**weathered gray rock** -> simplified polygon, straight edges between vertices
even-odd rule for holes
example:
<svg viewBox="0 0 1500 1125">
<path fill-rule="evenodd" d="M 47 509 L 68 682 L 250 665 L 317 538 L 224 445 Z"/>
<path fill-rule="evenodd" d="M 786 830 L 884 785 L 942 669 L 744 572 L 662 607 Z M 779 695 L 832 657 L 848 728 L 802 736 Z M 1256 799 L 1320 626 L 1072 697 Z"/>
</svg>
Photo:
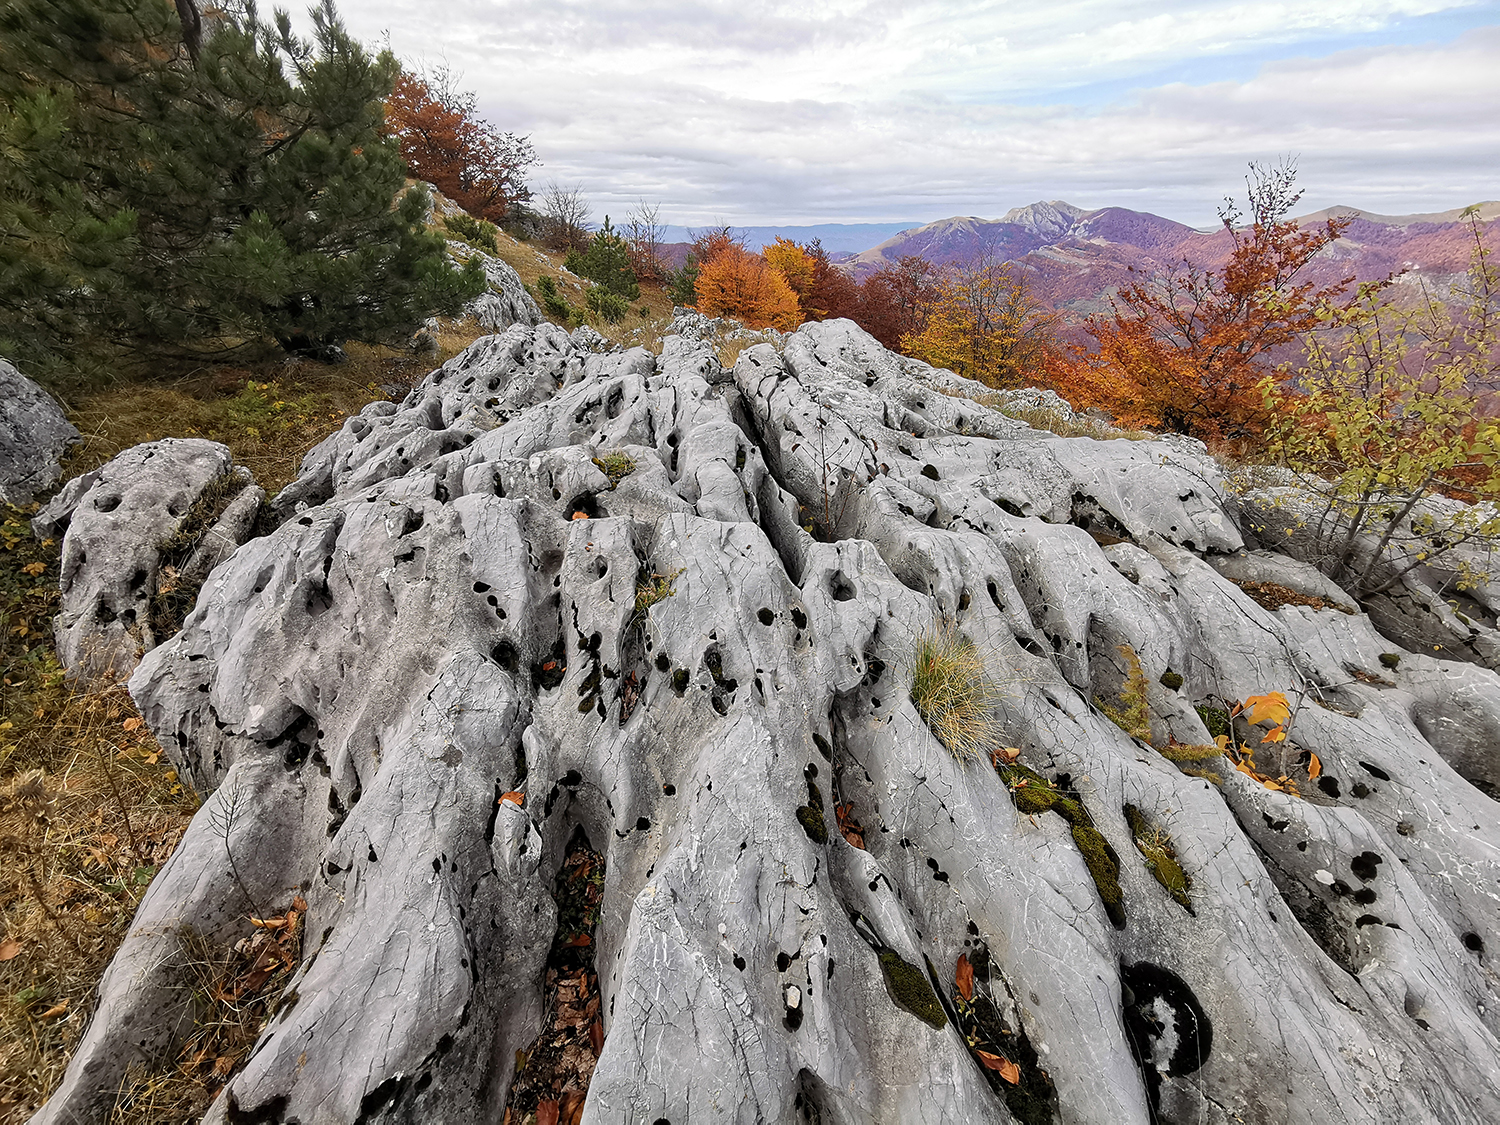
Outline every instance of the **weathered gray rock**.
<svg viewBox="0 0 1500 1125">
<path fill-rule="evenodd" d="M 248 535 L 265 494 L 250 484 L 248 470 L 234 468 L 228 447 L 202 439 L 164 439 L 131 448 L 102 466 L 71 481 L 32 519 L 36 535 L 62 539 L 60 574 L 61 611 L 54 624 L 59 659 L 70 672 L 91 677 L 107 673 L 126 677 L 135 667 L 140 655 L 165 639 L 153 621 L 152 602 L 165 583 L 161 571 L 163 546 L 181 528 L 208 487 L 229 477 L 239 493 L 217 519 L 208 525 L 181 571 L 164 577 L 172 583 L 198 583 Z"/>
<path fill-rule="evenodd" d="M 487 331 L 500 332 L 514 324 L 533 326 L 544 320 L 541 312 L 516 270 L 503 260 L 455 240 L 448 240 L 449 251 L 462 262 L 476 256 L 480 260 L 489 289 L 469 303 L 465 311 Z"/>
<path fill-rule="evenodd" d="M 309 903 L 304 959 L 282 1005 L 207 1120 L 490 1122 L 500 1118 L 516 1057 L 541 1027 L 543 967 L 555 923 L 551 879 L 576 828 L 608 857 L 595 947 L 606 1032 L 583 1121 L 1068 1122 L 1488 1122 L 1500 1118 L 1500 997 L 1489 957 L 1500 940 L 1500 824 L 1479 783 L 1496 776 L 1500 676 L 1475 666 L 1408 654 L 1393 671 L 1368 617 L 1302 607 L 1265 611 L 1203 559 L 1242 550 L 1208 458 L 1165 443 L 1054 438 L 932 387 L 934 377 L 838 320 L 747 350 L 726 373 L 704 343 L 673 337 L 662 353 L 590 354 L 549 324 L 486 338 L 436 371 L 401 404 L 374 403 L 311 453 L 277 506 L 289 520 L 215 569 L 182 633 L 146 656 L 130 685 L 144 716 L 206 803 L 150 891 L 104 980 L 95 1017 L 40 1123 L 97 1119 L 132 1061 L 166 1058 L 190 1016 L 179 928 L 222 942 L 241 934 L 244 895 L 283 907 L 299 889 Z M 980 645 L 999 684 L 1004 735 L 1026 766 L 1074 790 L 1107 848 L 1046 811 L 1027 816 L 990 763 L 960 764 L 931 736 L 907 695 L 916 639 L 943 619 Z M 1189 775 L 1100 716 L 1129 671 L 1120 644 L 1140 656 L 1156 741 L 1208 742 L 1194 704 L 1283 690 L 1297 707 L 1287 744 L 1257 751 L 1263 770 L 1300 776 L 1303 796 L 1267 788 L 1221 759 L 1217 782 Z M 1055 1085 L 1052 1106 L 1006 1102 L 954 1029 L 958 957 L 977 967 L 974 988 L 1014 1036 L 1026 1081 Z M 1185 910 L 1134 846 L 1127 804 L 1168 834 L 1190 882 Z M 951 1016 L 941 1028 L 914 1016 L 928 970 Z M 865 850 L 832 827 L 837 803 L 863 824 Z M 599 455 L 623 452 L 636 466 L 612 488 Z M 638 612 L 639 583 L 657 575 L 674 591 Z M 1296 761 L 1300 750 L 1319 756 L 1317 782 Z"/>
<path fill-rule="evenodd" d="M 77 430 L 66 418 L 60 405 L 51 395 L 5 360 L 0 358 L 0 502 L 23 507 L 57 483 L 61 475 L 60 460 L 67 450 L 80 436 Z"/>
<path fill-rule="evenodd" d="M 1500 607 L 1500 588 L 1491 543 L 1482 538 L 1447 551 L 1428 565 L 1416 565 L 1418 544 L 1393 544 L 1384 550 L 1372 571 L 1371 591 L 1359 599 L 1378 631 L 1403 648 L 1476 663 L 1500 672 L 1500 629 L 1496 628 Z M 1252 538 L 1318 568 L 1333 569 L 1328 542 L 1318 534 L 1320 509 L 1308 492 L 1284 486 L 1256 488 L 1236 498 L 1233 505 Z M 1467 505 L 1442 497 L 1427 497 L 1411 515 L 1434 519 L 1439 540 L 1443 528 Z M 1379 547 L 1377 536 L 1364 532 L 1356 537 L 1353 569 L 1363 571 Z"/>
</svg>

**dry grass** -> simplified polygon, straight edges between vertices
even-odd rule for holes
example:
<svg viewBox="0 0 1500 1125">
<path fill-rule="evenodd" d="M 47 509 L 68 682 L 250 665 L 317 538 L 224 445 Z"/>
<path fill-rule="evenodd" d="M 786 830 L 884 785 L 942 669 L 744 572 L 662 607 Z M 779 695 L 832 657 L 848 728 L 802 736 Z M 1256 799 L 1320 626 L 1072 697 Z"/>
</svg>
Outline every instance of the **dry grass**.
<svg viewBox="0 0 1500 1125">
<path fill-rule="evenodd" d="M 0 657 L 0 886 L 0 1125 L 24 1122 L 57 1083 L 91 1012 L 94 986 L 121 939 L 150 880 L 175 848 L 198 802 L 178 781 L 138 717 L 122 685 L 79 686 L 64 679 L 51 645 L 50 618 L 55 611 L 57 544 L 39 544 L 27 534 L 23 513 L 8 508 L 0 539 L 0 627 L 5 632 Z"/>
<path fill-rule="evenodd" d="M 439 354 L 422 358 L 404 350 L 356 344 L 347 345 L 348 363 L 337 365 L 283 358 L 205 368 L 174 378 L 122 382 L 96 391 L 76 393 L 68 403 L 69 416 L 85 437 L 64 468 L 67 476 L 89 470 L 135 444 L 165 437 L 203 437 L 228 445 L 238 462 L 249 467 L 259 484 L 272 494 L 295 478 L 302 455 L 372 400 L 403 396 L 432 369 L 482 335 L 472 321 L 444 322 L 437 336 Z"/>
<path fill-rule="evenodd" d="M 1118 650 L 1126 666 L 1126 674 L 1120 690 L 1119 706 L 1115 707 L 1100 697 L 1096 697 L 1096 703 L 1107 718 L 1132 737 L 1150 743 L 1151 734 L 1148 698 L 1148 683 L 1137 655 L 1129 644 L 1118 645 Z"/>
<path fill-rule="evenodd" d="M 255 926 L 246 918 L 243 936 L 228 946 L 218 947 L 187 926 L 177 932 L 182 970 L 180 987 L 188 991 L 194 1014 L 194 1030 L 170 1058 L 159 1060 L 156 1066 L 132 1065 L 119 1088 L 108 1125 L 183 1125 L 200 1120 L 229 1078 L 247 1058 L 260 1032 L 282 1003 L 295 1003 L 295 994 L 282 995 L 301 958 L 303 902 L 298 895 L 286 912 Z"/>
<path fill-rule="evenodd" d="M 998 690 L 990 678 L 984 658 L 975 646 L 949 623 L 921 637 L 917 644 L 912 675 L 911 700 L 935 737 L 962 763 L 986 757 L 1002 744 L 1002 730 L 994 713 L 999 701 Z"/>
</svg>

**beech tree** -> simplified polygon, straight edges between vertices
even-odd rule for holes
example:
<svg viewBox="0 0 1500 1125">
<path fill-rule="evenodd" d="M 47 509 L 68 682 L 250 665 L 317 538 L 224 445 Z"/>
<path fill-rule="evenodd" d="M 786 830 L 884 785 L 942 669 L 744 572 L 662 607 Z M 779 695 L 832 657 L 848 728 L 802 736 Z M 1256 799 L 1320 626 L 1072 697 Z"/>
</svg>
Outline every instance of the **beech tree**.
<svg viewBox="0 0 1500 1125">
<path fill-rule="evenodd" d="M 329 1 L 314 10 L 311 42 L 295 36 L 282 12 L 269 24 L 219 11 L 185 32 L 175 5 L 162 0 L 12 0 L 0 13 L 0 347 L 40 369 L 80 366 L 89 355 L 97 361 L 224 354 L 273 337 L 288 347 L 317 351 L 351 338 L 372 341 L 404 339 L 432 312 L 455 312 L 484 286 L 477 264 L 460 275 L 448 263 L 442 239 L 425 231 L 426 192 L 405 190 L 405 170 L 395 143 L 381 136 L 382 101 L 396 77 L 397 63 L 387 51 L 372 57 L 346 33 Z"/>
<path fill-rule="evenodd" d="M 525 171 L 537 161 L 528 138 L 500 130 L 478 115 L 476 94 L 458 89 L 453 73 L 445 67 L 437 69 L 430 78 L 403 69 L 386 101 L 385 127 L 397 142 L 413 177 L 428 183 L 471 215 L 497 224 L 502 223 L 513 206 L 532 197 L 525 183 Z"/>
<path fill-rule="evenodd" d="M 902 338 L 902 347 L 906 354 L 992 386 L 1012 386 L 1043 371 L 1047 352 L 1054 348 L 1056 317 L 1030 292 L 1022 275 L 992 252 L 985 252 L 969 266 L 950 270 L 933 284 L 932 301 L 925 311 L 923 328 Z"/>
<path fill-rule="evenodd" d="M 697 309 L 706 315 L 733 317 L 754 328 L 772 327 L 783 330 L 793 330 L 802 320 L 796 295 L 781 274 L 770 266 L 762 256 L 749 253 L 725 234 L 707 239 L 705 249 L 712 248 L 712 253 L 701 261 L 696 280 Z"/>
<path fill-rule="evenodd" d="M 1269 456 L 1295 473 L 1294 493 L 1313 503 L 1307 525 L 1315 536 L 1321 569 L 1360 597 L 1382 593 L 1416 568 L 1446 568 L 1459 590 L 1490 578 L 1465 563 L 1447 568 L 1445 558 L 1491 552 L 1500 540 L 1500 424 L 1481 410 L 1480 395 L 1494 383 L 1500 349 L 1500 277 L 1475 216 L 1469 216 L 1473 248 L 1466 283 L 1453 288 L 1458 308 L 1431 296 L 1413 305 L 1389 301 L 1379 285 L 1365 285 L 1348 305 L 1321 309 L 1320 318 L 1329 330 L 1307 333 L 1305 362 L 1262 379 L 1257 389 L 1269 419 L 1266 437 Z M 1437 501 L 1443 494 L 1488 502 L 1462 506 Z"/>
<path fill-rule="evenodd" d="M 903 338 L 918 336 L 925 329 L 930 309 L 937 302 L 939 292 L 937 270 L 931 262 L 918 255 L 907 255 L 867 277 L 860 287 L 860 308 L 856 321 L 888 348 L 899 351 Z"/>
<path fill-rule="evenodd" d="M 1305 268 L 1324 248 L 1340 237 L 1350 220 L 1339 217 L 1303 228 L 1288 217 L 1302 195 L 1295 188 L 1296 167 L 1289 161 L 1271 169 L 1253 162 L 1247 179 L 1248 215 L 1228 199 L 1218 214 L 1233 246 L 1226 265 L 1216 272 L 1185 261 L 1170 272 L 1126 287 L 1113 302 L 1112 316 L 1090 318 L 1087 327 L 1097 346 L 1093 353 L 1082 357 L 1062 377 L 1064 393 L 1106 408 L 1125 422 L 1208 437 L 1254 435 L 1266 422 L 1259 382 L 1272 369 L 1272 353 L 1326 323 L 1324 314 L 1346 292 L 1352 277 L 1321 286 L 1302 278 Z"/>
</svg>

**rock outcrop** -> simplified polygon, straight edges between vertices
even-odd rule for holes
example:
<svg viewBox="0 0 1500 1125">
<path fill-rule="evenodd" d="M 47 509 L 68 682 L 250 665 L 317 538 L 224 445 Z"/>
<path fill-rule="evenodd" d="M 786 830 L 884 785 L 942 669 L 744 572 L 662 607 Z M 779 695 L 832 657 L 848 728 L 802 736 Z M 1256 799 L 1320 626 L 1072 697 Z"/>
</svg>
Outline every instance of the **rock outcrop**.
<svg viewBox="0 0 1500 1125">
<path fill-rule="evenodd" d="M 131 448 L 102 466 L 71 481 L 32 520 L 37 535 L 63 539 L 59 577 L 61 610 L 54 627 L 59 658 L 68 671 L 90 677 L 109 673 L 123 677 L 133 672 L 141 654 L 174 633 L 207 573 L 248 537 L 265 494 L 252 484 L 248 470 L 234 466 L 228 447 L 202 439 L 164 439 Z"/>
<path fill-rule="evenodd" d="M 1188 444 L 1052 437 L 963 398 L 981 388 L 888 352 L 848 322 L 833 320 L 743 352 L 731 373 L 701 341 L 670 337 L 662 353 L 594 354 L 546 323 L 483 339 L 430 375 L 403 403 L 373 403 L 315 450 L 275 505 L 285 522 L 214 569 L 180 635 L 147 653 L 130 685 L 144 717 L 206 803 L 150 891 L 102 984 L 95 1018 L 39 1123 L 99 1119 L 131 1063 L 167 1058 L 193 1014 L 185 941 L 234 942 L 248 903 L 308 906 L 300 964 L 275 1014 L 207 1117 L 211 1122 L 500 1121 L 519 1057 L 542 1028 L 547 951 L 560 922 L 550 887 L 578 832 L 604 857 L 595 953 L 602 1044 L 582 1112 L 583 1122 L 1489 1122 L 1500 1118 L 1500 994 L 1490 957 L 1500 941 L 1500 821 L 1481 787 L 1500 783 L 1500 677 L 1476 665 L 1392 652 L 1366 616 L 1337 605 L 1264 607 L 1206 560 L 1293 588 L 1313 580 L 1281 555 L 1246 555 L 1211 461 Z M 945 623 L 985 654 L 1006 752 L 966 764 L 932 735 L 909 695 L 917 644 Z M 1279 690 L 1295 705 L 1290 738 L 1241 770 L 1208 743 L 1229 724 L 1224 702 Z M 1101 714 L 1100 701 L 1144 715 L 1135 738 Z"/>
<path fill-rule="evenodd" d="M 526 288 L 518 272 L 505 261 L 458 241 L 449 239 L 449 251 L 461 262 L 477 256 L 483 268 L 488 289 L 470 302 L 464 311 L 489 332 L 500 332 L 514 324 L 534 326 L 542 322 L 543 317 L 540 309 Z"/>
<path fill-rule="evenodd" d="M 0 358 L 0 502 L 20 507 L 28 505 L 58 482 L 61 474 L 60 461 L 67 450 L 80 436 L 76 428 L 67 420 L 61 407 L 51 395 L 5 360 Z"/>
</svg>

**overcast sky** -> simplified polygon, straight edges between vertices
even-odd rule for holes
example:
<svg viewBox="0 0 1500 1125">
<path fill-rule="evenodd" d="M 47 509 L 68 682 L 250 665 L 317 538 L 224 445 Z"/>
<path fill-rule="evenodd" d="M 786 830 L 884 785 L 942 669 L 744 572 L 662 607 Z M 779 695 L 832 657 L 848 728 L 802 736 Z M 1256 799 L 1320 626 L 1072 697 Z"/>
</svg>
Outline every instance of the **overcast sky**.
<svg viewBox="0 0 1500 1125">
<path fill-rule="evenodd" d="M 1037 199 L 1061 199 L 1086 207 L 1122 205 L 1208 226 L 1223 195 L 1241 186 L 1246 162 L 1296 154 L 1308 211 L 1337 203 L 1390 213 L 1439 210 L 1500 197 L 1500 0 L 1001 0 L 985 3 L 848 0 L 822 4 L 724 0 L 446 0 L 342 0 L 339 10 L 358 37 L 389 44 L 408 63 L 453 67 L 492 123 L 530 135 L 542 162 L 531 183 L 581 184 L 595 211 L 620 216 L 639 198 L 661 202 L 664 221 L 683 224 L 927 221 L 960 213 L 990 217 Z"/>
</svg>

